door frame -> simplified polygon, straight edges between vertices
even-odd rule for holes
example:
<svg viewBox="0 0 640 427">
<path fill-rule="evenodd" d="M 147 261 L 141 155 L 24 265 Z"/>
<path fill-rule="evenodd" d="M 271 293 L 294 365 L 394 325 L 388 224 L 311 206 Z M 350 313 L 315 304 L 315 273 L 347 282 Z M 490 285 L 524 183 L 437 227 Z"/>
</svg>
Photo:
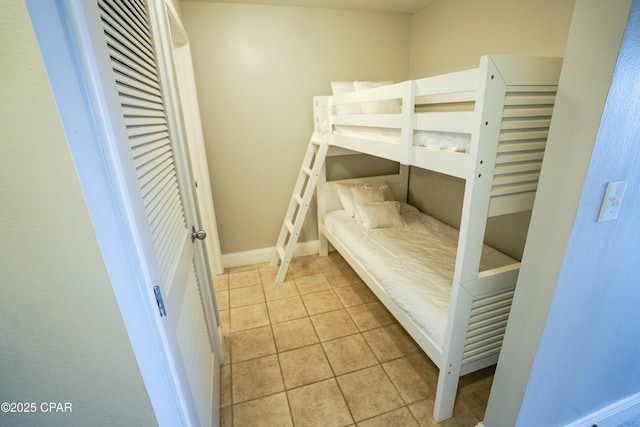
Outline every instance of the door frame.
<svg viewBox="0 0 640 427">
<path fill-rule="evenodd" d="M 175 146 L 176 163 L 189 166 L 194 158 L 193 151 L 198 151 L 198 144 L 204 145 L 204 141 L 195 141 L 187 136 L 186 119 L 182 112 L 182 96 L 177 79 L 172 43 L 171 21 L 178 25 L 181 38 L 188 43 L 188 37 L 170 0 L 147 0 L 158 64 L 158 70 L 162 85 L 167 117 L 172 139 L 182 141 Z M 220 366 L 224 361 L 224 350 L 222 326 L 217 308 L 213 286 L 213 274 L 223 273 L 211 270 L 213 266 L 221 265 L 217 229 L 214 216 L 212 221 L 203 221 L 203 215 L 213 215 L 213 210 L 206 210 L 207 203 L 212 200 L 209 192 L 209 198 L 200 203 L 194 187 L 197 178 L 193 167 L 186 166 L 179 169 L 180 175 L 178 179 L 182 192 L 186 210 L 185 215 L 188 221 L 197 226 L 206 226 L 207 237 L 203 242 L 197 241 L 195 246 L 198 274 L 202 281 L 200 288 L 206 323 L 213 346 L 212 349 Z M 202 176 L 201 166 L 199 180 L 209 182 L 208 169 L 206 169 L 206 176 Z M 213 257 L 213 265 L 208 260 Z"/>
<path fill-rule="evenodd" d="M 101 90 L 114 86 L 101 28 L 88 24 L 100 21 L 96 3 L 83 0 L 25 0 L 71 155 L 112 287 L 158 424 L 162 426 L 192 425 L 195 418 L 189 409 L 193 404 L 181 388 L 188 380 L 179 376 L 172 359 L 153 291 L 153 279 L 158 274 L 152 270 L 156 265 L 152 243 L 143 231 L 147 228 L 144 207 L 134 192 L 139 191 L 130 155 L 114 142 L 127 137 L 124 127 L 117 124 L 122 118 L 115 90 Z M 163 1 L 148 0 L 156 6 Z"/>
<path fill-rule="evenodd" d="M 187 142 L 189 147 L 191 163 L 198 195 L 197 199 L 203 202 L 197 207 L 201 215 L 200 220 L 208 234 L 205 244 L 211 263 L 211 270 L 216 276 L 224 273 L 215 209 L 212 194 L 209 169 L 203 133 L 189 39 L 180 16 L 171 0 L 165 0 L 169 33 L 173 46 L 171 58 L 177 75 L 177 86 L 180 100 L 185 111 L 184 124 Z"/>
<path fill-rule="evenodd" d="M 182 130 L 180 138 L 187 143 L 183 144 L 183 160 L 191 165 L 191 176 L 185 177 L 181 187 L 191 189 L 196 205 L 191 207 L 195 215 L 194 221 L 207 231 L 207 238 L 201 242 L 196 252 L 199 276 L 210 278 L 202 287 L 203 304 L 212 341 L 217 344 L 213 349 L 220 364 L 224 363 L 225 356 L 222 327 L 213 286 L 213 275 L 223 274 L 220 246 L 203 135 L 201 125 L 199 109 L 192 64 L 178 63 L 175 52 L 180 49 L 187 59 L 191 61 L 191 56 L 188 36 L 180 18 L 171 0 L 164 0 L 164 7 L 151 11 L 156 13 L 155 21 L 165 23 L 155 30 L 164 39 L 159 43 L 163 49 L 159 52 L 161 67 L 161 74 L 170 87 L 169 92 L 173 95 L 166 98 L 169 110 L 182 111 L 182 115 L 172 113 L 173 118 L 181 122 L 173 124 L 176 129 Z M 180 67 L 184 81 L 180 85 L 181 75 L 177 68 Z M 168 77 L 174 74 L 174 78 Z"/>
</svg>

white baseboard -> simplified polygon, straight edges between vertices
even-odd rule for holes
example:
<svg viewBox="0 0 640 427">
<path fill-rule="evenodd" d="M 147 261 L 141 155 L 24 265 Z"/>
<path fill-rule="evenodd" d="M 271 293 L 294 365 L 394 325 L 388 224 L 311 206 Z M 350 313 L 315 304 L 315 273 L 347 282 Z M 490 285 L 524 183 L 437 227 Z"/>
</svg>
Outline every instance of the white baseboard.
<svg viewBox="0 0 640 427">
<path fill-rule="evenodd" d="M 610 425 L 618 425 L 625 421 L 625 420 L 607 423 L 607 420 L 612 419 L 617 415 L 622 413 L 625 411 L 635 407 L 639 408 L 637 411 L 629 411 L 634 413 L 637 415 L 640 411 L 640 393 L 628 397 L 612 404 L 588 415 L 567 425 L 566 427 L 583 427 L 597 425 L 602 427 L 606 427 Z"/>
<path fill-rule="evenodd" d="M 262 263 L 271 261 L 275 248 L 270 246 L 269 248 L 265 248 L 242 252 L 227 254 L 222 254 L 222 262 L 224 268 L 234 267 Z M 318 254 L 319 244 L 319 240 L 297 243 L 294 253 L 294 257 L 314 254 Z"/>
<path fill-rule="evenodd" d="M 640 413 L 640 393 L 633 395 L 621 400 L 566 425 L 565 427 L 590 427 L 596 425 L 599 427 L 611 427 L 618 426 L 626 421 L 631 417 L 636 416 Z M 484 422 L 480 422 L 475 427 L 485 427 Z M 627 413 L 624 411 L 630 411 Z"/>
</svg>

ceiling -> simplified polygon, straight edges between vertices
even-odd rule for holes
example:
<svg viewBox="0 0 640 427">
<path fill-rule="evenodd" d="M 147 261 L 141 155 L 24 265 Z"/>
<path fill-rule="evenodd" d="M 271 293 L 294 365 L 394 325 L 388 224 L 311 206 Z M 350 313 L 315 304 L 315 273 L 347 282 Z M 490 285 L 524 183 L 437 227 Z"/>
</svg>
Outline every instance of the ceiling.
<svg viewBox="0 0 640 427">
<path fill-rule="evenodd" d="M 370 11 L 379 12 L 386 12 L 412 14 L 427 6 L 435 0 L 181 0 L 185 1 L 215 2 L 222 3 L 243 3 L 269 5 L 293 6 L 306 7 L 344 9 Z"/>
</svg>

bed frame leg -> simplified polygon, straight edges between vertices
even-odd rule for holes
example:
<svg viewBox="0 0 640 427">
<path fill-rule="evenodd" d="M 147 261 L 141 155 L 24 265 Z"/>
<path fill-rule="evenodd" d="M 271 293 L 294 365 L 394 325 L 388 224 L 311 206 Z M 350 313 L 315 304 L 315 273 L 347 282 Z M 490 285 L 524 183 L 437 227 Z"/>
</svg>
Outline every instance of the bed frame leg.
<svg viewBox="0 0 640 427">
<path fill-rule="evenodd" d="M 451 364 L 449 364 L 440 369 L 435 399 L 433 416 L 436 421 L 440 422 L 452 417 L 455 403 L 459 378 L 459 369 Z"/>
<path fill-rule="evenodd" d="M 319 255 L 322 256 L 328 256 L 328 246 L 329 248 L 328 240 L 325 236 L 320 233 L 319 234 Z"/>
</svg>

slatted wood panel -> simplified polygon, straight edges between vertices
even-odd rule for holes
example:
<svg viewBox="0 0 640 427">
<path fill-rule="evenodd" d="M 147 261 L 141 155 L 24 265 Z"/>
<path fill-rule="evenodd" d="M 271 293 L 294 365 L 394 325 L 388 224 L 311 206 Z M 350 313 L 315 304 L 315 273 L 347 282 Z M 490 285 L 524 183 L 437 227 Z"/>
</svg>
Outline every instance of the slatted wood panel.
<svg viewBox="0 0 640 427">
<path fill-rule="evenodd" d="M 141 0 L 118 1 L 100 0 L 99 5 L 105 35 L 133 157 L 147 216 L 162 277 L 167 281 L 171 276 L 173 267 L 181 249 L 186 227 L 175 163 L 152 42 L 152 36 L 145 3 Z"/>
<path fill-rule="evenodd" d="M 532 208 L 541 168 L 548 135 L 555 98 L 555 87 L 544 87 L 540 89 L 528 88 L 508 88 L 506 95 L 496 160 L 496 164 L 491 192 L 490 212 L 492 216 L 527 210 Z"/>
<path fill-rule="evenodd" d="M 208 338 L 208 352 L 211 353 L 215 352 L 214 343 L 216 342 L 212 331 L 210 327 L 209 322 L 204 321 L 206 316 L 203 314 L 207 312 L 204 305 L 203 298 L 199 297 L 197 302 L 197 306 L 199 306 L 203 315 L 200 319 L 198 319 L 198 323 L 201 322 L 204 327 L 204 329 Z M 195 289 L 201 290 L 202 286 L 201 279 L 197 271 L 198 271 L 195 259 L 192 259 L 192 266 L 193 276 L 195 280 Z M 195 305 L 191 307 L 196 307 Z M 217 322 L 219 325 L 219 320 Z"/>
<path fill-rule="evenodd" d="M 504 335 L 515 290 L 511 290 L 475 300 L 472 306 L 463 355 L 462 364 L 470 364 L 477 360 L 499 353 Z"/>
</svg>

